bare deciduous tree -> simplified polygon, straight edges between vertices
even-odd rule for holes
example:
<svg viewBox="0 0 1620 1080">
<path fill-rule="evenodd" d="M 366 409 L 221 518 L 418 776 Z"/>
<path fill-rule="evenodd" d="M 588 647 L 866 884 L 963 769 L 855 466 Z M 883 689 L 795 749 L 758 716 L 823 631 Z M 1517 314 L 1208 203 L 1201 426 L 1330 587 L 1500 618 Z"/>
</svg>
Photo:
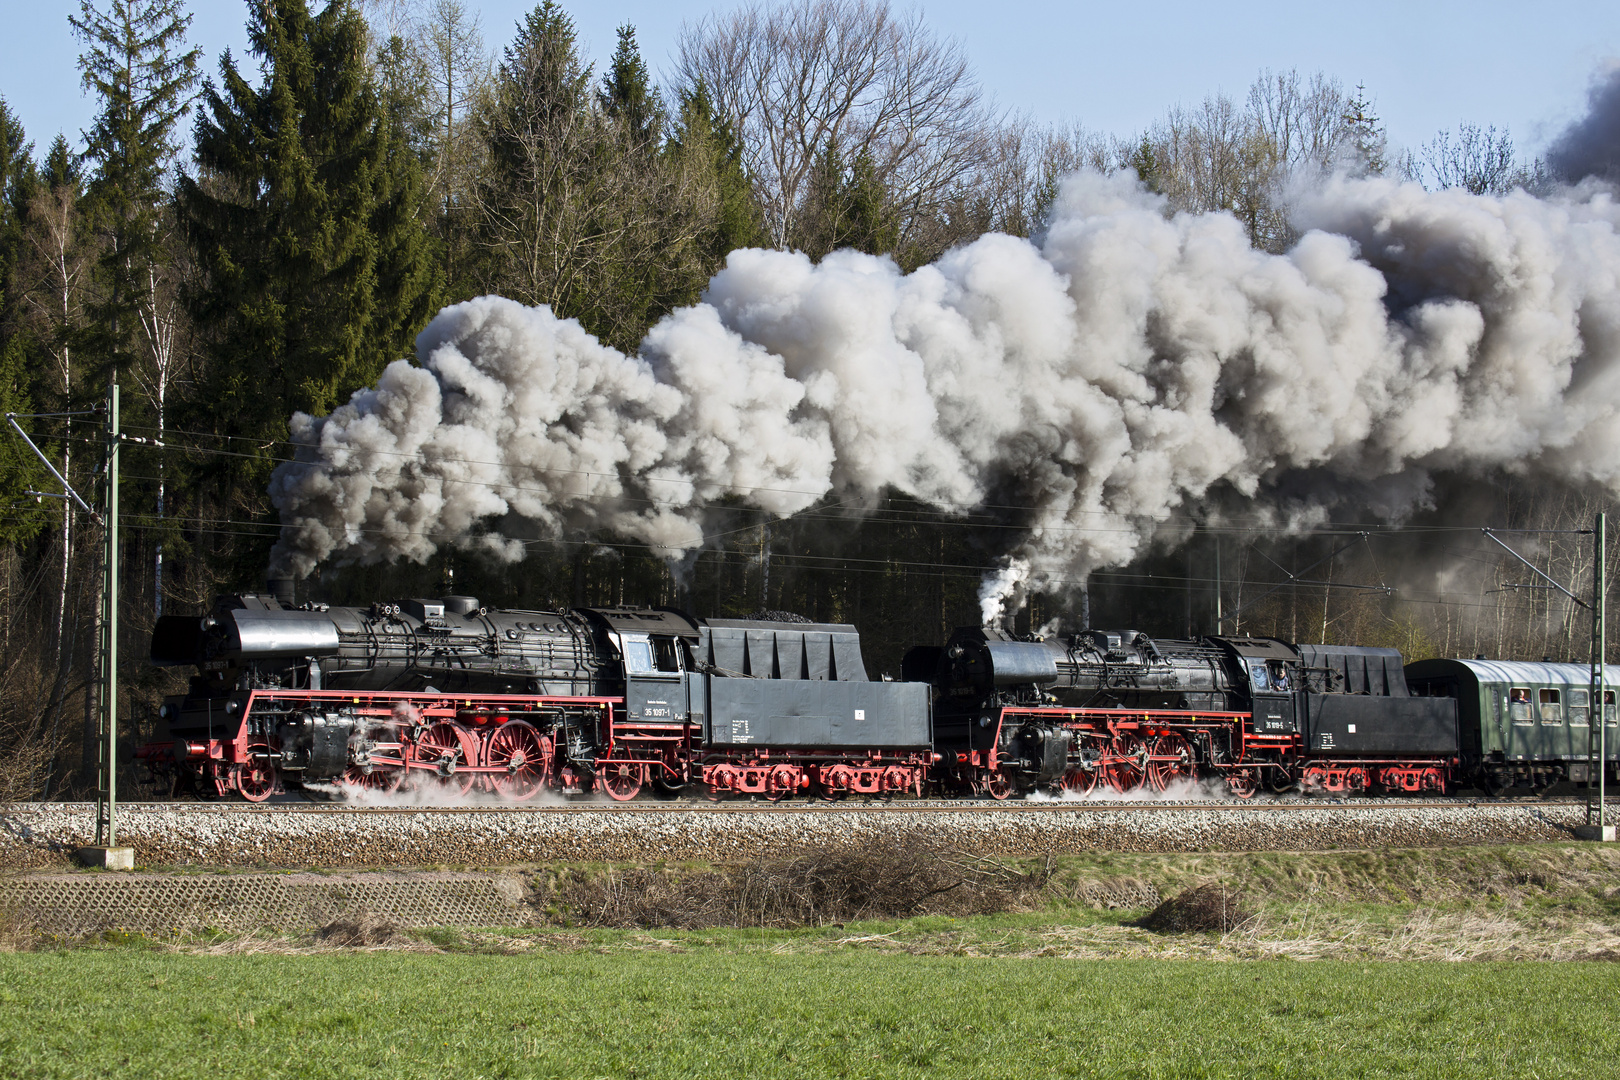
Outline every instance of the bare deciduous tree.
<svg viewBox="0 0 1620 1080">
<path fill-rule="evenodd" d="M 22 294 L 54 364 L 53 378 L 62 402 L 71 407 L 75 379 L 71 344 L 82 309 L 82 281 L 92 256 L 84 244 L 79 216 L 79 194 L 74 183 L 59 183 L 37 192 L 30 210 L 30 227 L 26 234 L 28 247 L 22 264 L 29 285 Z M 52 619 L 55 625 L 50 637 L 52 684 L 43 708 L 43 721 L 53 748 L 59 737 L 62 712 L 74 661 L 76 620 L 69 617 L 76 518 L 70 501 L 61 500 L 62 516 L 56 542 L 59 546 L 58 589 Z M 64 439 L 60 467 L 63 476 L 72 476 L 72 439 Z"/>
<path fill-rule="evenodd" d="M 476 159 L 478 142 L 468 120 L 479 99 L 488 91 L 491 67 L 478 16 L 459 0 L 432 0 L 418 23 L 417 38 L 430 72 L 428 110 L 436 119 L 435 150 L 427 180 L 445 213 L 466 194 Z"/>
<path fill-rule="evenodd" d="M 1415 156 L 1408 156 L 1404 171 L 1431 189 L 1461 188 L 1477 195 L 1504 195 L 1517 188 L 1534 188 L 1543 175 L 1545 169 L 1539 160 L 1528 165 L 1519 163 L 1509 131 L 1470 124 L 1460 124 L 1455 135 L 1443 130 Z"/>
<path fill-rule="evenodd" d="M 1278 164 L 1289 170 L 1310 169 L 1321 173 L 1342 164 L 1350 135 L 1348 115 L 1350 104 L 1338 80 L 1319 72 L 1303 79 L 1296 68 L 1285 72 L 1263 71 L 1249 91 L 1248 110 L 1257 127 L 1271 141 Z"/>
<path fill-rule="evenodd" d="M 901 246 L 907 243 L 914 225 L 945 209 L 989 156 L 992 116 L 962 49 L 956 42 L 940 39 L 924 26 L 920 13 L 897 16 L 884 0 L 803 0 L 773 8 L 755 0 L 731 13 L 709 17 L 683 32 L 677 76 L 687 89 L 706 86 L 718 111 L 742 139 L 746 168 L 756 184 L 768 234 L 776 246 L 792 246 L 817 158 L 832 144 L 845 161 L 867 157 L 899 216 Z"/>
</svg>

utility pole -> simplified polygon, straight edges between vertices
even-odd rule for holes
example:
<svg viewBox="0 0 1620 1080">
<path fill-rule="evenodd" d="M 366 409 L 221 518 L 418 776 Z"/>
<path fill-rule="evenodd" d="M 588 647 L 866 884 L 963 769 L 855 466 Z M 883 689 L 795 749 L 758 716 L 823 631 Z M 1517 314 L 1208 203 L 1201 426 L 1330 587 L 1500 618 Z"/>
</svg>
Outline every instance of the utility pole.
<svg viewBox="0 0 1620 1080">
<path fill-rule="evenodd" d="M 1606 774 L 1607 756 L 1606 739 L 1607 709 L 1604 703 L 1606 688 L 1606 513 L 1599 512 L 1595 524 L 1593 620 L 1591 667 L 1591 704 L 1588 715 L 1589 726 L 1589 758 L 1587 826 L 1595 840 L 1614 840 L 1614 832 L 1606 818 Z M 1592 779 L 1596 775 L 1596 815 L 1591 799 Z"/>
<path fill-rule="evenodd" d="M 102 705 L 97 724 L 97 821 L 95 845 L 79 848 L 77 855 L 86 864 L 112 869 L 132 869 L 134 849 L 116 846 L 117 689 L 118 610 L 119 602 L 119 472 L 121 444 L 128 441 L 163 448 L 161 440 L 126 437 L 120 430 L 119 387 L 115 382 L 109 385 L 108 399 L 101 409 L 85 412 L 30 414 L 5 413 L 5 420 L 27 444 L 62 488 L 60 493 L 30 490 L 26 493 L 37 498 L 71 499 L 104 528 L 104 583 L 101 613 Z M 104 455 L 101 469 L 103 512 L 98 515 L 23 429 L 17 420 L 84 416 L 104 413 L 106 420 Z"/>
<path fill-rule="evenodd" d="M 1593 597 L 1590 604 L 1557 582 L 1504 542 L 1489 528 L 1481 529 L 1482 533 L 1528 568 L 1547 584 L 1509 584 L 1502 587 L 1514 589 L 1552 589 L 1561 593 L 1578 606 L 1590 608 L 1593 618 L 1588 716 L 1588 770 L 1596 770 L 1597 792 L 1595 803 L 1592 794 L 1593 774 L 1588 772 L 1587 824 L 1576 827 L 1575 832 L 1579 839 L 1602 841 L 1616 841 L 1616 829 L 1606 822 L 1606 730 L 1607 718 L 1603 698 L 1606 688 L 1605 656 L 1606 650 L 1606 512 L 1596 515 L 1594 530 L 1594 574 Z M 1549 532 L 1553 530 L 1513 530 L 1521 532 Z"/>
<path fill-rule="evenodd" d="M 116 848 L 116 794 L 118 687 L 117 678 L 119 583 L 119 527 L 120 404 L 118 384 L 112 383 L 107 404 L 106 456 L 104 460 L 103 477 L 106 510 L 104 532 L 105 539 L 102 638 L 104 688 L 98 740 L 101 749 L 96 846 L 110 850 Z"/>
</svg>

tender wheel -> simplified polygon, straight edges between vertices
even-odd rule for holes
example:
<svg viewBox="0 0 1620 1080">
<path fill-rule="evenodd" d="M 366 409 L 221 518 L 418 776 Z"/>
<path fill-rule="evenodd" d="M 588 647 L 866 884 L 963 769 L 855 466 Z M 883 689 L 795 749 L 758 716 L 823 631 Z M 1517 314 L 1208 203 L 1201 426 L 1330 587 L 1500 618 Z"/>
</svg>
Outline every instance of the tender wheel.
<svg viewBox="0 0 1620 1080">
<path fill-rule="evenodd" d="M 547 745 L 533 726 L 522 721 L 511 721 L 491 731 L 486 742 L 484 759 L 486 765 L 503 771 L 487 774 L 491 788 L 506 800 L 523 801 L 533 797 L 544 785 L 550 766 Z"/>
<path fill-rule="evenodd" d="M 610 762 L 598 766 L 597 778 L 612 800 L 623 802 L 632 800 L 640 793 L 643 784 L 642 767 L 622 762 Z"/>
<path fill-rule="evenodd" d="M 766 795 L 770 802 L 778 802 L 790 797 L 796 789 L 798 777 L 796 770 L 789 766 L 777 766 L 772 769 L 768 779 Z"/>
<path fill-rule="evenodd" d="M 1352 767 L 1346 771 L 1345 778 L 1346 792 L 1353 794 L 1364 794 L 1369 786 L 1369 778 L 1365 770 L 1359 767 Z"/>
<path fill-rule="evenodd" d="M 277 787 L 276 769 L 269 761 L 270 748 L 262 743 L 248 746 L 248 761 L 237 767 L 236 774 L 237 789 L 246 800 L 254 802 L 263 802 L 273 794 Z"/>
<path fill-rule="evenodd" d="M 439 721 L 428 726 L 418 739 L 416 745 L 416 761 L 429 767 L 414 770 L 416 775 L 425 779 L 431 788 L 452 796 L 464 796 L 470 792 L 479 775 L 468 770 L 477 760 L 477 738 L 467 729 L 454 721 Z"/>
<path fill-rule="evenodd" d="M 830 768 L 822 768 L 818 774 L 816 790 L 819 797 L 824 801 L 833 802 L 845 799 L 850 793 L 853 775 L 847 767 L 842 765 L 836 765 Z"/>
<path fill-rule="evenodd" d="M 1253 774 L 1246 770 L 1232 772 L 1226 776 L 1227 791 L 1233 796 L 1240 799 L 1248 799 L 1254 796 L 1258 787 Z"/>
</svg>

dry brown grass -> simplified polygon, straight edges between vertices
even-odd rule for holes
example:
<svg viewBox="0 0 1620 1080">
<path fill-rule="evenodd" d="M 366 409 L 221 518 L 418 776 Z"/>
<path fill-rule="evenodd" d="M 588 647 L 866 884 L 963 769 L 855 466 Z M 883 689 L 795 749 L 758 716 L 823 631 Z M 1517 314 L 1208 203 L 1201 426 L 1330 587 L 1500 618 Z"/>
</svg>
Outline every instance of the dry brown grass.
<svg viewBox="0 0 1620 1080">
<path fill-rule="evenodd" d="M 918 843 L 876 842 L 859 846 L 822 849 L 779 859 L 757 860 L 738 867 L 685 873 L 640 869 L 593 874 L 575 871 L 554 887 L 551 905 L 564 921 L 588 926 L 701 928 L 720 927 L 799 927 L 934 914 L 965 916 L 1013 910 L 1039 896 L 1048 878 L 1045 870 L 1023 873 L 998 862 Z"/>
<path fill-rule="evenodd" d="M 349 913 L 318 928 L 314 933 L 315 940 L 325 945 L 343 948 L 366 948 L 393 945 L 407 940 L 397 924 L 370 911 L 363 909 Z"/>
<path fill-rule="evenodd" d="M 1141 928 L 1160 933 L 1229 933 L 1253 919 L 1254 915 L 1236 889 L 1224 883 L 1211 882 L 1185 890 L 1165 900 L 1135 924 Z"/>
</svg>

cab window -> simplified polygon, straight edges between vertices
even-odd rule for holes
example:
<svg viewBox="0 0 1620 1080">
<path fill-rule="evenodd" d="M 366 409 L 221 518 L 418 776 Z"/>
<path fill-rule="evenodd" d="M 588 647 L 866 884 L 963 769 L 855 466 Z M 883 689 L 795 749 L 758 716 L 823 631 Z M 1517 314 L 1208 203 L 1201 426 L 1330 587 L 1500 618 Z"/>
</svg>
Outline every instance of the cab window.
<svg viewBox="0 0 1620 1080">
<path fill-rule="evenodd" d="M 1508 703 L 1509 719 L 1514 723 L 1529 724 L 1534 722 L 1531 712 L 1531 697 L 1529 687 L 1514 687 L 1509 690 Z"/>
<path fill-rule="evenodd" d="M 1560 690 L 1551 688 L 1543 688 L 1538 691 L 1538 698 L 1539 712 L 1541 723 L 1550 725 L 1563 723 L 1563 716 Z"/>
<path fill-rule="evenodd" d="M 1571 726 L 1588 726 L 1590 694 L 1588 690 L 1571 688 L 1568 692 L 1568 721 Z"/>
<path fill-rule="evenodd" d="M 678 646 L 675 637 L 655 636 L 651 639 L 652 643 L 654 665 L 657 671 L 665 673 L 675 673 L 681 670 L 678 655 Z"/>
<path fill-rule="evenodd" d="M 624 663 L 626 674 L 636 674 L 649 673 L 655 670 L 652 646 L 646 637 L 632 637 L 625 635 L 622 640 Z"/>
<path fill-rule="evenodd" d="M 1270 690 L 1270 681 L 1265 662 L 1255 662 L 1250 665 L 1251 683 L 1252 689 L 1256 691 Z"/>
</svg>

